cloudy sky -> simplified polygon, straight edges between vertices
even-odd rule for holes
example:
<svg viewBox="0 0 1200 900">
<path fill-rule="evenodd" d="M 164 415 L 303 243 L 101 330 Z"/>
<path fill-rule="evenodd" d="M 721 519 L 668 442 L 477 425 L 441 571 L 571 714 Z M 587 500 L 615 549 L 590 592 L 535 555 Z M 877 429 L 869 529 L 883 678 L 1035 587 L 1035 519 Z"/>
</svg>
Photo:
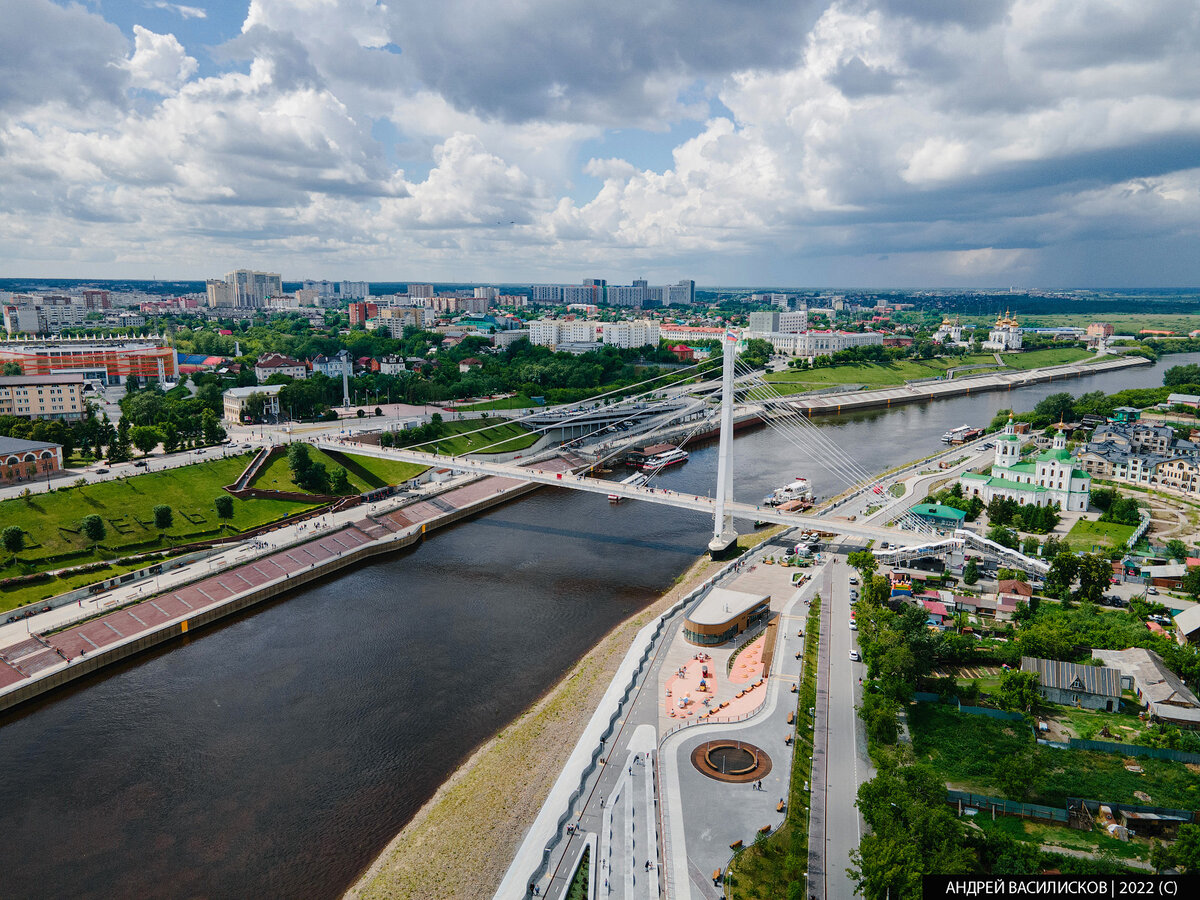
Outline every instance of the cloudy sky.
<svg viewBox="0 0 1200 900">
<path fill-rule="evenodd" d="M 1178 0 L 721 0 L 224 0 L 217 2 L 3 0 L 0 33 L 0 274 L 33 276 L 197 278 L 244 266 L 280 271 L 286 280 L 308 277 L 463 281 L 695 280 L 707 285 L 882 286 L 1196 286 L 1200 278 L 1200 4 Z"/>
</svg>

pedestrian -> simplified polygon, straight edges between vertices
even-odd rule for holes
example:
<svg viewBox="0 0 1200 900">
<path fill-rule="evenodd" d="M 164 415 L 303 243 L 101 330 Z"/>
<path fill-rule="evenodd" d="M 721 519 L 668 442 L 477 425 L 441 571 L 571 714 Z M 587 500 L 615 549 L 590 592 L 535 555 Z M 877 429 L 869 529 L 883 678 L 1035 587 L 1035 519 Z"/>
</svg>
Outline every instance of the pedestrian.
<svg viewBox="0 0 1200 900">
<path fill-rule="evenodd" d="M 632 775 L 632 766 L 629 766 L 628 770 L 628 774 L 631 775 Z"/>
</svg>

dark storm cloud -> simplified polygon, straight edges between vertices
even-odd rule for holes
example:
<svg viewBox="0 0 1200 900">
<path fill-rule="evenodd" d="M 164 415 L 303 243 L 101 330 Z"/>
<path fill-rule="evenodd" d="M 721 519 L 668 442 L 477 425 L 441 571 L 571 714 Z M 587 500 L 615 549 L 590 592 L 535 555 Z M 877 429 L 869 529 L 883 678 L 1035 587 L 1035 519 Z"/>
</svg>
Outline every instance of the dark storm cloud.
<svg viewBox="0 0 1200 900">
<path fill-rule="evenodd" d="M 118 28 L 79 6 L 60 7 L 46 0 L 5 0 L 0 6 L 0 109 L 11 110 L 57 102 L 82 109 L 96 102 L 124 106 L 128 74 L 121 66 L 130 47 Z"/>
<path fill-rule="evenodd" d="M 391 7 L 391 35 L 419 79 L 459 108 L 513 122 L 541 118 L 565 121 L 629 121 L 662 115 L 675 98 L 662 92 L 663 85 L 674 79 L 713 78 L 746 68 L 769 69 L 793 65 L 800 57 L 807 32 L 827 2 L 784 0 L 699 0 L 687 4 L 671 0 L 619 0 L 605 4 L 538 0 L 516 5 L 483 0 L 461 0 L 442 4 L 396 4 Z"/>
</svg>

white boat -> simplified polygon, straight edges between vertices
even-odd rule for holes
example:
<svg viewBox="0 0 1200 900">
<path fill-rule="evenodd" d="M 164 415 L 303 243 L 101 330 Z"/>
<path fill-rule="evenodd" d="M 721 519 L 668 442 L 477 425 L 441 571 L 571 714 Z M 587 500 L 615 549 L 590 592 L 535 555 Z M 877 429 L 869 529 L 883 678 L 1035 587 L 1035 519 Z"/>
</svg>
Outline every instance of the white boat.
<svg viewBox="0 0 1200 900">
<path fill-rule="evenodd" d="M 961 442 L 964 435 L 972 430 L 972 426 L 964 424 L 964 425 L 950 430 L 943 434 L 942 441 L 948 443 Z"/>
<path fill-rule="evenodd" d="M 653 471 L 681 463 L 687 460 L 689 455 L 686 451 L 676 448 L 648 458 L 641 463 L 640 468 L 644 471 Z"/>
<path fill-rule="evenodd" d="M 812 497 L 811 485 L 807 479 L 798 476 L 796 480 L 775 490 L 762 501 L 764 505 L 775 507 L 794 501 L 811 501 Z"/>
<path fill-rule="evenodd" d="M 619 484 L 624 485 L 640 486 L 646 483 L 649 478 L 646 474 L 639 472 L 631 475 L 621 480 Z M 617 503 L 623 498 L 615 493 L 607 495 L 610 502 Z"/>
</svg>

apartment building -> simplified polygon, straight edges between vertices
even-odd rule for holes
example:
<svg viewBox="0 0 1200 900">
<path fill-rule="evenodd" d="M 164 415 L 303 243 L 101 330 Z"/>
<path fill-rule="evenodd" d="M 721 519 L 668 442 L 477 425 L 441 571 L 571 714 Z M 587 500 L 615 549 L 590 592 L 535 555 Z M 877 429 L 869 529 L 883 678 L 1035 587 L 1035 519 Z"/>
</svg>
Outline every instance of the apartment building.
<svg viewBox="0 0 1200 900">
<path fill-rule="evenodd" d="M 82 420 L 86 414 L 86 406 L 83 395 L 85 380 L 82 374 L 70 373 L 55 375 L 15 376 L 0 377 L 0 416 L 11 415 L 34 419 L 47 419 L 67 421 Z"/>
</svg>

